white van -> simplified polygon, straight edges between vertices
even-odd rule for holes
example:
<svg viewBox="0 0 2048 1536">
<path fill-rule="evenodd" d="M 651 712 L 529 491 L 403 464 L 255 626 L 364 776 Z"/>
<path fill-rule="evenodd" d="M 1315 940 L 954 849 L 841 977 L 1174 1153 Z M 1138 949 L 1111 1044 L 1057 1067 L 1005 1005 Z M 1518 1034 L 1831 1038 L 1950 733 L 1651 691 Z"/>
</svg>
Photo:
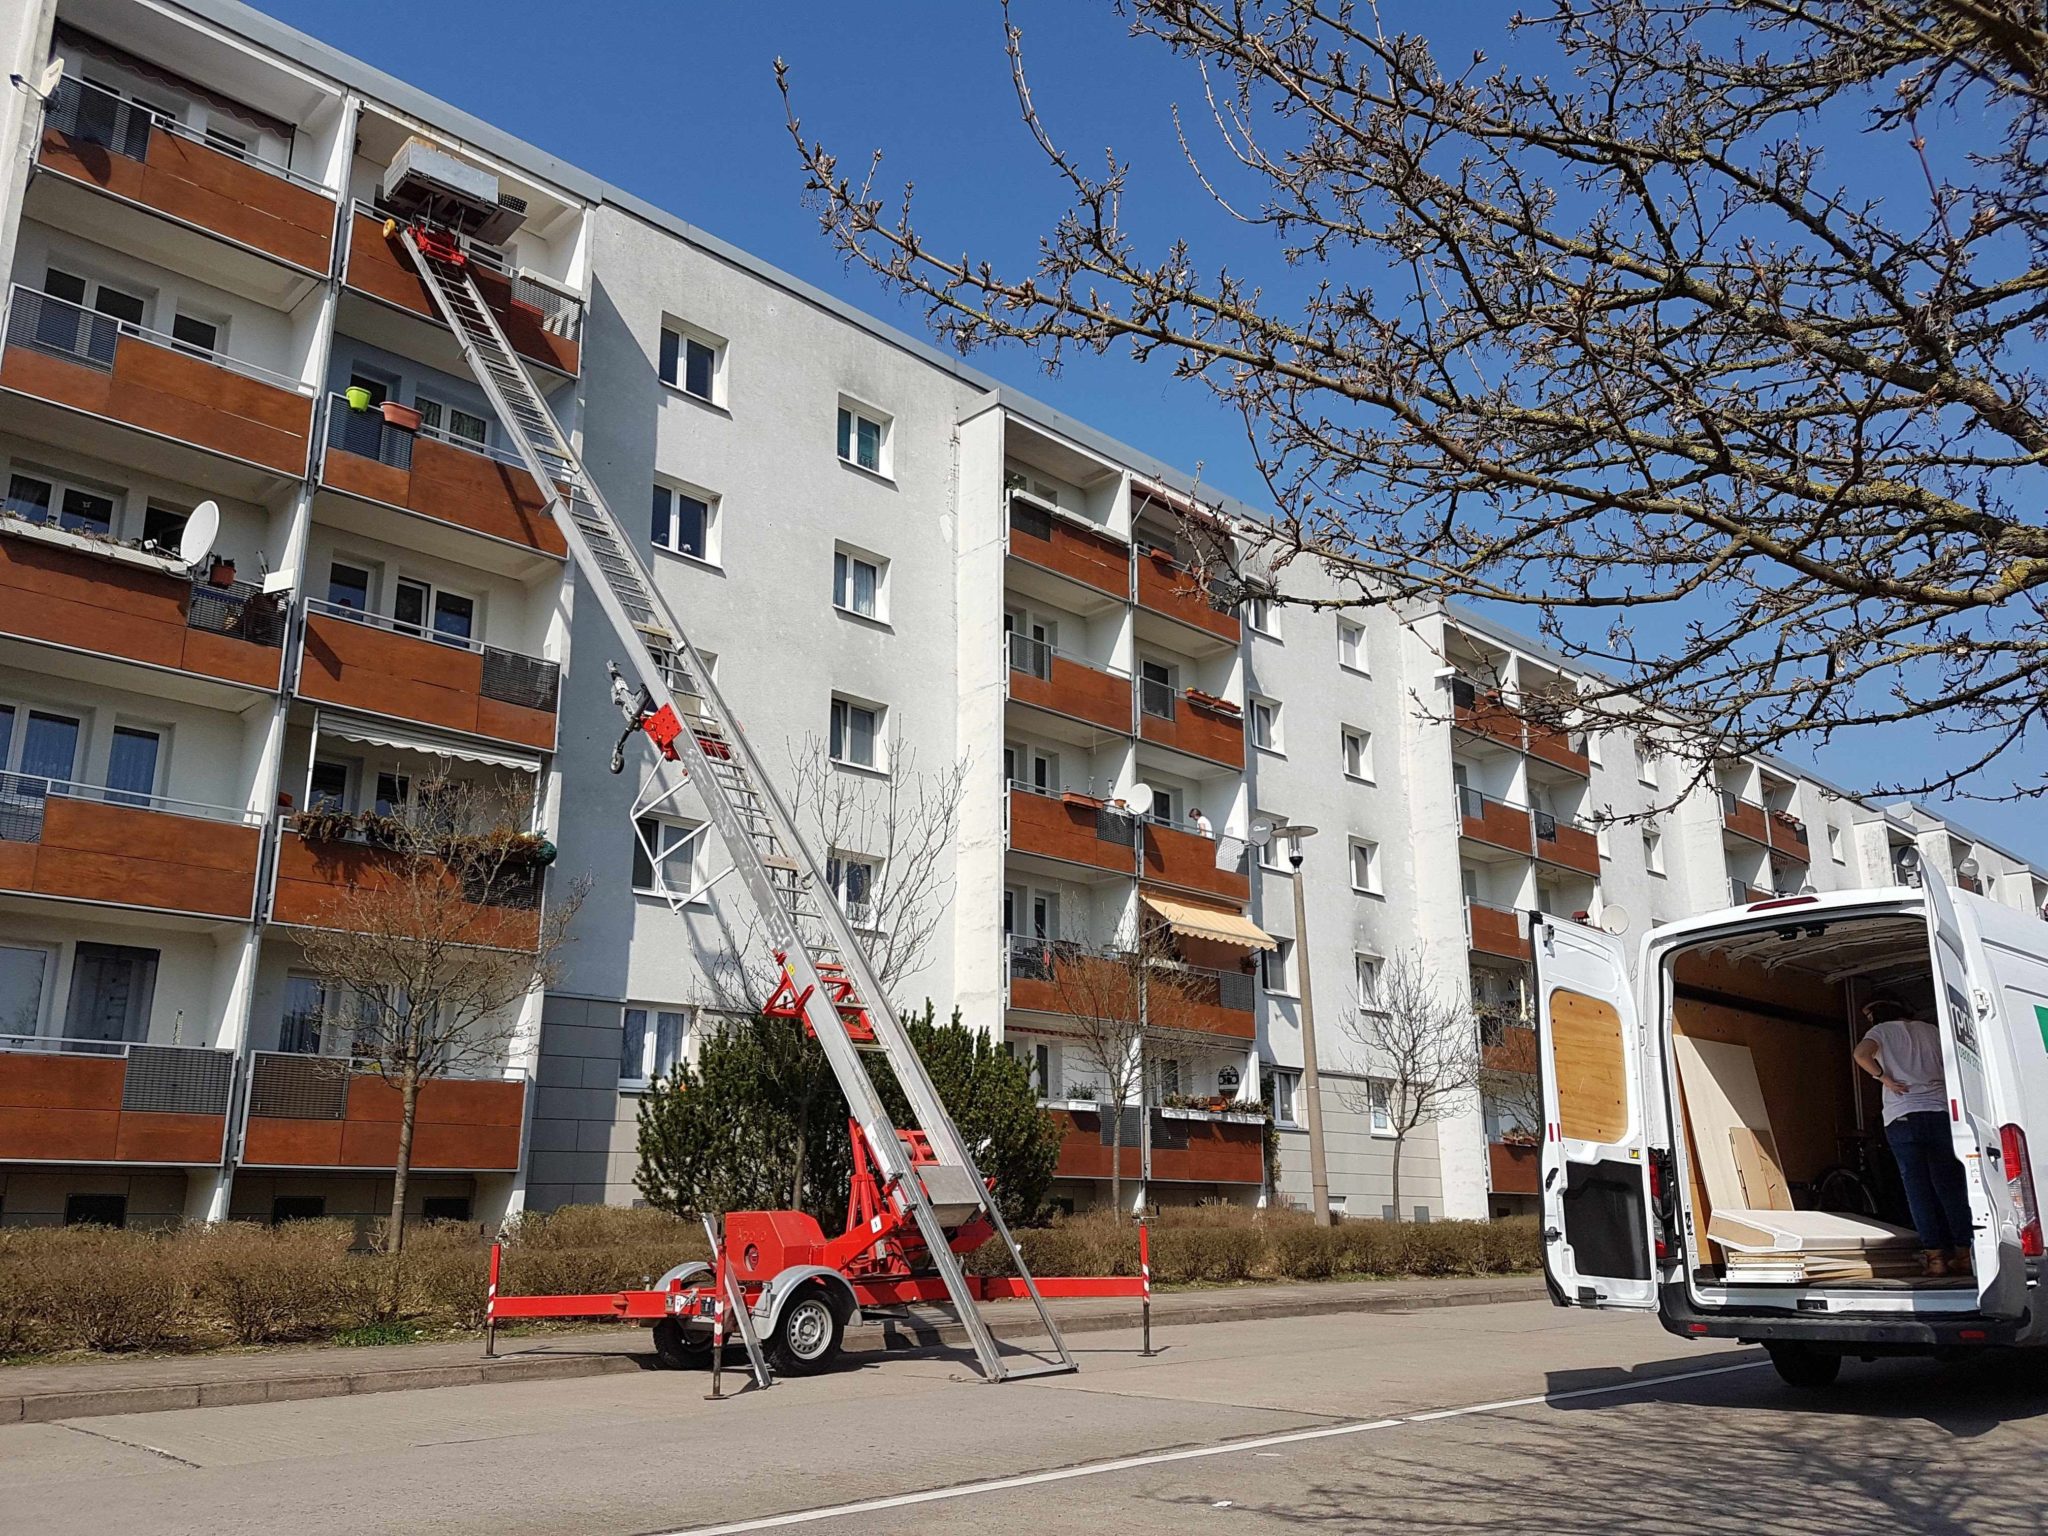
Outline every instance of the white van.
<svg viewBox="0 0 2048 1536">
<path fill-rule="evenodd" d="M 1655 1310 L 1673 1333 L 1763 1343 L 1787 1382 L 1817 1388 L 1834 1380 L 1845 1356 L 1950 1353 L 2048 1340 L 2035 1297 L 2044 1240 L 2027 1148 L 2033 1136 L 2048 1136 L 2048 923 L 1965 892 L 1952 894 L 1931 869 L 1922 888 L 1776 898 L 1651 930 L 1633 967 L 1620 939 L 1564 919 L 1531 915 L 1546 1130 L 1540 1170 L 1546 1281 L 1557 1305 Z M 1940 1027 L 1954 1148 L 1966 1172 L 1974 1227 L 1971 1265 L 1945 1278 L 1925 1277 L 1898 1193 L 1883 1190 L 1888 1154 L 1863 1155 L 1882 1139 L 1878 1087 L 1851 1062 L 1864 1002 L 1882 991 Z M 1843 1209 L 1858 1188 L 1875 1189 L 1876 1211 Z"/>
</svg>

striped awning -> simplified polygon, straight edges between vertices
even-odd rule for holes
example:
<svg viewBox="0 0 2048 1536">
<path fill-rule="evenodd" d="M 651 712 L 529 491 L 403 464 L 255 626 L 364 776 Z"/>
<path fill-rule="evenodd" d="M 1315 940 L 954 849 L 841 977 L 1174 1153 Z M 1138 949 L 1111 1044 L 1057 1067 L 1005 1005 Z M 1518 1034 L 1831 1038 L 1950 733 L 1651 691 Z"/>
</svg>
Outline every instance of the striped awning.
<svg viewBox="0 0 2048 1536">
<path fill-rule="evenodd" d="M 1275 950 L 1278 942 L 1246 916 L 1238 913 L 1181 902 L 1148 893 L 1143 896 L 1144 904 L 1183 937 L 1200 939 L 1252 950 Z"/>
</svg>

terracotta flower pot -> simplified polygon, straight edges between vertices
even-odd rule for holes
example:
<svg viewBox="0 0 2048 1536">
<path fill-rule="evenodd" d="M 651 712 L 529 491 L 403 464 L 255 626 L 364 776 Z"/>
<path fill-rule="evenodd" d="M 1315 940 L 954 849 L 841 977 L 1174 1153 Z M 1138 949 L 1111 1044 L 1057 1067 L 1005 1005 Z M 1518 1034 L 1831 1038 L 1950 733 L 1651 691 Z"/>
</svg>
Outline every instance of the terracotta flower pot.
<svg viewBox="0 0 2048 1536">
<path fill-rule="evenodd" d="M 407 431 L 417 431 L 421 424 L 421 413 L 416 409 L 390 401 L 382 403 L 381 410 L 386 423 Z"/>
</svg>

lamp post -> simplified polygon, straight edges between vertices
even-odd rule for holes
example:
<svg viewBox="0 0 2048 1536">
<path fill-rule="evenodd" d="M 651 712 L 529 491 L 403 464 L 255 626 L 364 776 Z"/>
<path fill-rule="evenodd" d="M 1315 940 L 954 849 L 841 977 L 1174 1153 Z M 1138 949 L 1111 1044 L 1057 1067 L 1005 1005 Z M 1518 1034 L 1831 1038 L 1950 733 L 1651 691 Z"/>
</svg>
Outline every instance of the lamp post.
<svg viewBox="0 0 2048 1536">
<path fill-rule="evenodd" d="M 1300 1025 L 1303 1062 L 1301 1087 L 1305 1098 L 1310 1162 L 1311 1206 L 1314 1221 L 1321 1226 L 1329 1225 L 1329 1191 L 1314 1023 L 1303 873 L 1303 842 L 1319 830 L 1312 826 L 1292 824 L 1274 828 L 1273 836 L 1287 838 L 1294 885 L 1295 962 L 1299 979 Z"/>
</svg>

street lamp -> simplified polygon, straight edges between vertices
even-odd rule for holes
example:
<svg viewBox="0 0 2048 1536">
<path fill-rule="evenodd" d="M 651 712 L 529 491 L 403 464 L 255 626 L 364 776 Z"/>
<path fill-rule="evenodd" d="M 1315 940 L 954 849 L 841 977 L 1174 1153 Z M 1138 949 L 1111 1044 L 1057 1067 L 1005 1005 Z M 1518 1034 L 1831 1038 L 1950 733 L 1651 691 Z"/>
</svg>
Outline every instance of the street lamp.
<svg viewBox="0 0 2048 1536">
<path fill-rule="evenodd" d="M 1272 836 L 1289 839 L 1288 859 L 1293 872 L 1295 932 L 1295 962 L 1299 979 L 1301 1045 L 1303 1061 L 1301 1085 L 1306 1104 L 1310 1167 L 1312 1216 L 1317 1225 L 1329 1225 L 1329 1190 L 1314 1025 L 1307 925 L 1305 914 L 1305 884 L 1302 874 L 1303 842 L 1318 832 L 1314 826 L 1291 824 L 1273 828 Z"/>
</svg>

